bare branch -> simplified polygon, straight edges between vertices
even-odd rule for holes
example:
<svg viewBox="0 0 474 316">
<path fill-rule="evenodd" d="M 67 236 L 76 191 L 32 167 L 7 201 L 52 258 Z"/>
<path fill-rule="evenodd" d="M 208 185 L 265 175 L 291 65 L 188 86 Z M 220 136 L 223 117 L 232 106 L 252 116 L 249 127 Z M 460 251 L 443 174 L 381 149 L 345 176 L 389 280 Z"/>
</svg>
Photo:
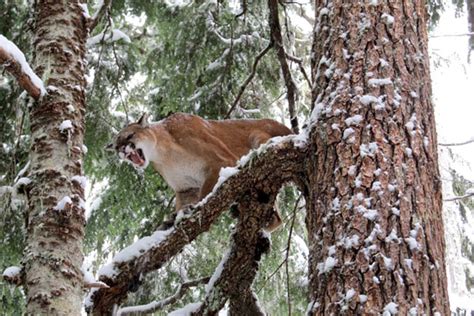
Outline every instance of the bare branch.
<svg viewBox="0 0 474 316">
<path fill-rule="evenodd" d="M 173 304 L 183 297 L 189 288 L 194 287 L 198 285 L 203 284 L 208 282 L 210 278 L 206 277 L 186 282 L 180 285 L 174 295 L 159 301 L 155 301 L 145 305 L 141 305 L 125 307 L 121 308 L 117 311 L 117 316 L 128 315 L 132 314 L 137 315 L 143 315 L 152 313 L 159 310 L 168 305 Z"/>
<path fill-rule="evenodd" d="M 456 196 L 444 199 L 445 202 L 453 201 L 457 201 L 460 200 L 474 196 L 474 191 L 470 192 L 468 192 L 464 195 L 460 196 Z"/>
<path fill-rule="evenodd" d="M 252 80 L 256 73 L 256 70 L 259 62 L 262 57 L 270 50 L 273 45 L 273 41 L 270 41 L 270 42 L 267 47 L 264 48 L 256 57 L 252 66 L 252 68 L 251 72 L 239 89 L 239 92 L 231 107 L 227 113 L 225 117 L 226 119 L 229 118 L 231 113 L 232 113 L 239 102 L 245 90 L 248 85 Z"/>
<path fill-rule="evenodd" d="M 34 84 L 32 78 L 28 74 L 24 72 L 21 65 L 19 61 L 18 61 L 8 52 L 0 46 L 0 64 L 4 66 L 5 70 L 7 70 L 17 80 L 19 85 L 31 96 L 36 100 L 38 100 L 42 94 L 41 88 Z"/>
<path fill-rule="evenodd" d="M 104 0 L 102 4 L 93 15 L 90 21 L 89 26 L 89 32 L 92 33 L 92 32 L 98 24 L 110 7 L 112 2 L 112 0 Z"/>
<path fill-rule="evenodd" d="M 468 33 L 451 34 L 441 34 L 428 36 L 431 38 L 451 37 L 455 37 L 470 36 L 474 36 L 474 32 L 466 32 Z"/>
<path fill-rule="evenodd" d="M 242 12 L 241 12 L 235 16 L 235 19 L 237 19 L 242 16 L 246 14 L 247 12 L 247 2 L 248 1 L 244 0 L 242 2 Z"/>
<path fill-rule="evenodd" d="M 289 109 L 290 120 L 293 132 L 297 135 L 299 133 L 298 120 L 295 110 L 297 94 L 297 89 L 292 77 L 286 58 L 287 58 L 287 54 L 286 54 L 281 33 L 281 29 L 278 12 L 278 0 L 268 0 L 269 13 L 269 22 L 271 35 L 280 65 L 287 90 L 287 97 Z"/>
<path fill-rule="evenodd" d="M 463 142 L 453 143 L 438 143 L 438 145 L 443 146 L 459 146 L 469 144 L 474 142 L 474 137 L 472 137 L 472 138 L 468 140 Z"/>
<path fill-rule="evenodd" d="M 152 246 L 134 257 L 121 262 L 115 261 L 111 267 L 114 273 L 105 273 L 98 278 L 109 285 L 111 289 L 98 289 L 91 294 L 92 312 L 99 315 L 106 314 L 110 312 L 115 304 L 120 304 L 126 297 L 129 291 L 136 290 L 143 275 L 160 268 L 187 245 L 202 233 L 207 231 L 220 214 L 229 207 L 233 202 L 238 200 L 251 188 L 266 185 L 277 191 L 284 183 L 292 180 L 299 173 L 302 166 L 301 161 L 304 157 L 305 147 L 297 147 L 293 145 L 292 139 L 298 136 L 287 136 L 287 141 L 283 141 L 271 146 L 265 151 L 257 155 L 251 160 L 251 164 L 247 163 L 238 173 L 231 177 L 200 203 L 187 210 L 192 212 L 184 217 L 170 230 L 162 241 Z"/>
<path fill-rule="evenodd" d="M 302 59 L 288 54 L 286 54 L 286 58 L 298 64 L 299 68 L 310 88 L 312 87 L 311 82 L 304 68 Z"/>
</svg>

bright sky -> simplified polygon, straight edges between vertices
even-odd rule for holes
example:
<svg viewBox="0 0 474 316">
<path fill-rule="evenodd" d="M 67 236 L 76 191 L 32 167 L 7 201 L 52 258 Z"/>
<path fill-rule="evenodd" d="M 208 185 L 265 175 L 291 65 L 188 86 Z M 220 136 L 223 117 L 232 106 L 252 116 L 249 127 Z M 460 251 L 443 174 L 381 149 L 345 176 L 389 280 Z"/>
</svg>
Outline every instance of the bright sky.
<svg viewBox="0 0 474 316">
<path fill-rule="evenodd" d="M 442 35 L 466 34 L 468 30 L 466 13 L 456 18 L 454 9 L 451 5 L 441 16 L 440 25 L 431 33 L 430 42 L 431 66 L 433 85 L 433 92 L 438 133 L 438 142 L 443 143 L 462 142 L 474 137 L 474 66 L 474 51 L 471 55 L 471 64 L 467 64 L 468 50 L 468 36 L 450 36 L 432 37 Z M 451 147 L 453 151 L 463 157 L 471 166 L 469 173 L 463 175 L 474 181 L 474 143 L 468 145 Z M 435 66 L 436 62 L 440 64 Z"/>
</svg>

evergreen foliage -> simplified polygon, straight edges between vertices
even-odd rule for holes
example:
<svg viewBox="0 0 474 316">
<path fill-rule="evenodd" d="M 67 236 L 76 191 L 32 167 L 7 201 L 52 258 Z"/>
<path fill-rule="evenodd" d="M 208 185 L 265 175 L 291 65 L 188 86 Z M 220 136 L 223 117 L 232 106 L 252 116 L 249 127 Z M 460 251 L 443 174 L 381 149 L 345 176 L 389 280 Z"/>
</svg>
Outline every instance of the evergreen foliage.
<svg viewBox="0 0 474 316">
<path fill-rule="evenodd" d="M 104 41 L 90 45 L 88 57 L 89 77 L 85 144 L 89 148 L 83 165 L 92 191 L 88 198 L 88 217 L 85 246 L 86 262 L 94 272 L 117 252 L 138 238 L 151 233 L 173 210 L 173 197 L 164 180 L 150 170 L 141 175 L 128 164 L 121 164 L 115 155 L 107 152 L 105 147 L 122 127 L 148 110 L 156 121 L 174 112 L 188 112 L 215 119 L 225 118 L 243 83 L 250 73 L 255 56 L 269 44 L 268 11 L 264 1 L 246 1 L 247 7 L 243 14 L 234 8 L 237 1 L 198 1 L 183 5 L 173 5 L 171 1 L 114 0 L 109 14 L 90 37 L 118 29 L 129 36 L 111 43 Z M 290 295 L 292 312 L 302 315 L 306 308 L 306 258 L 303 205 L 293 187 L 287 187 L 280 193 L 280 206 L 285 225 L 272 236 L 273 248 L 264 258 L 254 286 L 266 311 L 272 315 L 288 314 L 287 296 Z M 146 277 L 136 293 L 129 298 L 128 305 L 141 304 L 172 295 L 183 278 L 193 279 L 211 275 L 228 245 L 234 220 L 227 214 L 208 233 L 204 234 L 163 269 Z M 0 132 L 2 146 L 0 150 L 0 187 L 13 186 L 18 172 L 27 164 L 29 147 L 28 100 L 20 96 L 21 91 L 11 78 L 1 76 L 0 81 Z M 278 120 L 288 117 L 280 68 L 274 52 L 270 51 L 258 64 L 256 76 L 249 85 L 232 117 L 273 117 Z M 10 192 L 0 191 L 0 203 L 2 226 L 0 233 L 0 271 L 11 265 L 19 265 L 23 250 L 24 199 L 13 187 Z M 29 2 L 7 1 L 0 4 L 0 33 L 15 42 L 31 61 L 33 56 L 28 30 L 33 11 Z M 311 38 L 300 29 L 293 19 L 298 18 L 311 25 L 309 5 L 287 4 L 281 16 L 288 53 L 302 59 L 307 67 Z M 2 313 L 8 315 L 23 315 L 24 298 L 20 288 L 13 289 L 4 283 L 0 283 Z M 292 63 L 293 77 L 300 92 L 298 110 L 303 118 L 309 110 L 307 84 L 297 64 Z M 204 286 L 190 290 L 178 306 L 197 301 L 204 295 Z M 442 1 L 430 1 L 432 16 L 436 20 Z M 248 114 L 251 109 L 260 109 L 260 114 Z M 292 241 L 287 254 L 290 230 Z"/>
</svg>

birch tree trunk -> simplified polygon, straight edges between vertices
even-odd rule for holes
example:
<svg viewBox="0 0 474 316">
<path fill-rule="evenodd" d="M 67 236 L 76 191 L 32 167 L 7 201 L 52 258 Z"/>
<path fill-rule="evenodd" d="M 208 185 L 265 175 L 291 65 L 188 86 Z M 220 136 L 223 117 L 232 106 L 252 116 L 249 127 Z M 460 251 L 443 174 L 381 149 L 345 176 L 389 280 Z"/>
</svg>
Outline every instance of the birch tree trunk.
<svg viewBox="0 0 474 316">
<path fill-rule="evenodd" d="M 28 188 L 27 245 L 24 256 L 25 277 L 24 284 L 27 295 L 27 313 L 33 315 L 80 315 L 83 279 L 81 268 L 83 258 L 82 247 L 85 220 L 83 202 L 84 194 L 82 168 L 85 101 L 85 68 L 84 59 L 87 28 L 82 9 L 76 1 L 51 1 L 41 0 L 35 2 L 35 23 L 34 32 L 35 72 L 41 74 L 46 85 L 50 86 L 47 95 L 33 105 L 30 112 L 31 129 L 30 176 L 32 182 Z"/>
<path fill-rule="evenodd" d="M 313 59 L 312 63 L 314 112 L 312 120 L 317 124 L 310 136 L 312 155 L 308 164 L 307 222 L 310 247 L 310 315 L 376 315 L 406 314 L 449 315 L 449 308 L 444 257 L 445 242 L 443 233 L 441 183 L 438 167 L 436 132 L 433 111 L 428 57 L 425 1 L 417 0 L 334 1 L 315 0 L 317 23 L 314 29 Z"/>
</svg>

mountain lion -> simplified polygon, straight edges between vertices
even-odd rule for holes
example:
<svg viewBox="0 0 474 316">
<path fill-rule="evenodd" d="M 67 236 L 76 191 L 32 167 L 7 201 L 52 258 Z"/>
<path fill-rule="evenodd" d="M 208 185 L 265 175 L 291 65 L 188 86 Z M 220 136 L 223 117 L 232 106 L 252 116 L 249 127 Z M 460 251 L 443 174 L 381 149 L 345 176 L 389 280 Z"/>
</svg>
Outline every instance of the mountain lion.
<svg viewBox="0 0 474 316">
<path fill-rule="evenodd" d="M 184 113 L 176 113 L 156 123 L 148 123 L 148 117 L 145 113 L 138 121 L 129 125 L 120 131 L 114 143 L 108 146 L 115 149 L 120 158 L 132 163 L 136 167 L 144 169 L 150 164 L 164 179 L 176 194 L 176 212 L 188 204 L 195 204 L 211 192 L 219 177 L 219 172 L 222 167 L 234 166 L 240 157 L 264 143 L 271 137 L 287 135 L 293 133 L 287 127 L 273 120 L 268 119 L 254 120 L 206 120 L 198 116 Z M 265 228 L 270 231 L 276 229 L 281 223 L 278 213 L 274 212 L 276 219 Z"/>
</svg>

